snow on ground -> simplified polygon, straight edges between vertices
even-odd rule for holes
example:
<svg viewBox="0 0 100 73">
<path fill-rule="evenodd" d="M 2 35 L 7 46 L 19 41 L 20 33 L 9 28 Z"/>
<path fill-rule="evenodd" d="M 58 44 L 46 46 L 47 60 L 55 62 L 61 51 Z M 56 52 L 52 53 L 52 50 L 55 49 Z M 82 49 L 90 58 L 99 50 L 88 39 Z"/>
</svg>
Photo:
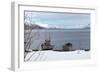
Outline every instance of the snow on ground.
<svg viewBox="0 0 100 73">
<path fill-rule="evenodd" d="M 62 60 L 75 59 L 86 59 L 90 58 L 90 52 L 87 52 L 83 50 L 80 50 L 68 52 L 62 52 L 49 50 L 47 51 L 33 51 L 27 54 L 26 59 L 25 57 L 25 61 L 44 61 L 57 60 Z"/>
</svg>

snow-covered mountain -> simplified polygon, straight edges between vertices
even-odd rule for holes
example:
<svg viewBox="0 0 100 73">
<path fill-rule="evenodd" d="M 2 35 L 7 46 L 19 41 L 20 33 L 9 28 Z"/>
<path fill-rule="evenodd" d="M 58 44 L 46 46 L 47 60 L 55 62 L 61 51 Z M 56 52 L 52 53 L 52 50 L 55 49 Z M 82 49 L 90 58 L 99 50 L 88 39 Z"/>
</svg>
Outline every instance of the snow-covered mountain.
<svg viewBox="0 0 100 73">
<path fill-rule="evenodd" d="M 34 29 L 45 29 L 45 27 L 40 26 L 36 24 L 28 24 L 24 23 L 24 28 L 25 30 Z"/>
</svg>

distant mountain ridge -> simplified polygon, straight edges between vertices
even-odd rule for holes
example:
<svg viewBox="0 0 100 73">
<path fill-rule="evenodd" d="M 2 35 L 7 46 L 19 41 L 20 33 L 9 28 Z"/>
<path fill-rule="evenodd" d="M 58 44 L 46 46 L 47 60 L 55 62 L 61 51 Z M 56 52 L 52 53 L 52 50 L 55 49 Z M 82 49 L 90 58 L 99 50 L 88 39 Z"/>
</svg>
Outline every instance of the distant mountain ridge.
<svg viewBox="0 0 100 73">
<path fill-rule="evenodd" d="M 56 29 L 62 30 L 60 29 L 67 29 L 65 28 L 59 28 L 53 27 L 55 28 L 51 27 L 53 28 L 45 27 L 41 26 L 37 24 L 34 24 L 24 23 L 24 30 L 35 29 L 53 29 L 51 30 Z M 90 27 L 86 26 L 88 27 L 78 28 L 69 28 L 70 30 L 79 29 L 90 29 Z"/>
</svg>

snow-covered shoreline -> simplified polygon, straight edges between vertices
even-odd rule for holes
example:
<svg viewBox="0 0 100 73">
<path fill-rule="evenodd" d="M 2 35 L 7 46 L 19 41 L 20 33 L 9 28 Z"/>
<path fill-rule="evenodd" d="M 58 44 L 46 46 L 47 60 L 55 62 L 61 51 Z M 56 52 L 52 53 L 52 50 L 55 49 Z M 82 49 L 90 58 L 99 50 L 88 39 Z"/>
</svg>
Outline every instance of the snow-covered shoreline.
<svg viewBox="0 0 100 73">
<path fill-rule="evenodd" d="M 25 57 L 25 62 L 29 61 L 27 62 L 38 61 L 48 61 L 61 60 L 65 60 L 78 59 L 89 59 L 90 57 L 90 51 L 79 50 L 75 51 L 66 52 L 65 50 L 65 52 L 61 52 L 57 51 L 48 50 L 46 51 L 33 51 L 27 54 L 26 59 Z"/>
</svg>

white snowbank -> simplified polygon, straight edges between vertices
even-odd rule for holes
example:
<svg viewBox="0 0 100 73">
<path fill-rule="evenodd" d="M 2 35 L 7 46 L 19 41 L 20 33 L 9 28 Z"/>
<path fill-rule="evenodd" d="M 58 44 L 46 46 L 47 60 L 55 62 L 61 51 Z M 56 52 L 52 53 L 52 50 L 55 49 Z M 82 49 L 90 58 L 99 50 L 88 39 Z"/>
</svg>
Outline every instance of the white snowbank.
<svg viewBox="0 0 100 73">
<path fill-rule="evenodd" d="M 86 59 L 90 58 L 90 52 L 88 52 L 80 50 L 68 52 L 64 52 L 54 51 L 49 50 L 47 51 L 35 51 L 28 53 L 25 59 L 25 61 L 44 61 L 57 60 L 62 60 L 75 59 Z"/>
</svg>

